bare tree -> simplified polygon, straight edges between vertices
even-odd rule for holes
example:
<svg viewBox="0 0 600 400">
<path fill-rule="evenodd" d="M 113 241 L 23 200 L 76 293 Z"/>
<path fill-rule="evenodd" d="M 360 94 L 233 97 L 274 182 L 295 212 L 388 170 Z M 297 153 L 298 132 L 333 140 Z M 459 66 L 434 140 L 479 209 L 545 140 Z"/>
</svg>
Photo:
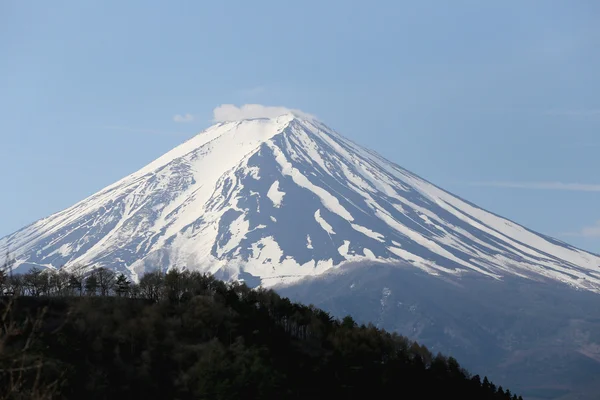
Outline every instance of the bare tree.
<svg viewBox="0 0 600 400">
<path fill-rule="evenodd" d="M 0 268 L 0 294 L 10 294 L 8 291 L 9 283 L 8 283 L 13 274 L 13 267 L 16 262 L 15 258 L 11 256 L 9 249 L 7 248 L 5 256 L 5 260 Z"/>
<path fill-rule="evenodd" d="M 86 276 L 86 271 L 87 267 L 82 265 L 78 264 L 70 268 L 69 284 L 69 288 L 72 292 L 76 292 L 80 297 L 83 293 L 84 283 Z"/>
<path fill-rule="evenodd" d="M 187 271 L 181 271 L 177 268 L 173 268 L 166 273 L 164 279 L 164 288 L 165 294 L 168 299 L 173 302 L 179 302 L 184 292 L 184 278 L 189 275 Z"/>
<path fill-rule="evenodd" d="M 92 272 L 85 280 L 85 290 L 87 295 L 90 296 L 95 296 L 97 293 L 98 285 L 98 281 L 96 272 Z"/>
<path fill-rule="evenodd" d="M 7 273 L 2 269 L 0 269 L 0 295 L 4 295 L 6 292 L 8 284 L 9 278 Z"/>
<path fill-rule="evenodd" d="M 23 274 L 23 284 L 29 295 L 34 296 L 38 296 L 41 294 L 44 276 L 43 278 L 42 274 L 42 270 L 37 267 L 34 267 L 27 272 L 28 273 Z"/>
<path fill-rule="evenodd" d="M 52 294 L 52 275 L 54 274 L 54 270 L 50 269 L 44 269 L 39 275 L 38 279 L 39 289 L 39 295 L 43 296 L 47 296 Z"/>
<path fill-rule="evenodd" d="M 23 275 L 19 274 L 15 274 L 8 277 L 8 282 L 6 286 L 7 288 L 5 293 L 9 295 L 20 296 L 25 294 L 25 288 L 24 279 Z"/>
<path fill-rule="evenodd" d="M 40 336 L 40 332 L 47 310 L 46 306 L 39 310 L 37 316 L 20 321 L 13 316 L 15 298 L 11 298 L 3 307 L 0 317 L 0 362 L 1 366 L 0 375 L 4 384 L 0 386 L 0 399 L 7 400 L 18 399 L 49 400 L 58 398 L 61 381 L 57 380 L 48 380 L 44 370 L 46 364 L 42 358 L 35 354 L 34 350 Z M 10 342 L 19 346 L 15 348 L 11 348 Z M 20 275 L 10 277 L 11 281 Z"/>
<path fill-rule="evenodd" d="M 129 292 L 129 296 L 132 298 L 136 299 L 141 297 L 140 286 L 134 282 L 132 282 L 130 286 Z"/>
<path fill-rule="evenodd" d="M 103 296 L 108 296 L 113 288 L 114 286 L 116 276 L 115 272 L 106 268 L 101 267 L 94 271 L 97 279 L 98 286 L 100 290 L 100 294 Z"/>
<path fill-rule="evenodd" d="M 71 275 L 66 271 L 61 268 L 61 269 L 57 271 L 51 270 L 49 274 L 50 292 L 55 295 L 62 296 L 68 295 L 70 291 L 70 287 L 69 287 Z"/>
<path fill-rule="evenodd" d="M 142 276 L 139 283 L 139 289 L 141 297 L 148 299 L 155 302 L 159 301 L 162 291 L 164 284 L 164 274 L 159 270 L 147 273 Z"/>
</svg>

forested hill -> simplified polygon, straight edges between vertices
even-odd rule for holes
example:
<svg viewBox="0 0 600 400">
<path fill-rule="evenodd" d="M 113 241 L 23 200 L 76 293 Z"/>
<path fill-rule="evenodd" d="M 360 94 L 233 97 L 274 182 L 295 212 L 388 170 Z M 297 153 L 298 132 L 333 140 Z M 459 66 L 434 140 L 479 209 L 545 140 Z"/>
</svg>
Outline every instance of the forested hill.
<svg viewBox="0 0 600 400">
<path fill-rule="evenodd" d="M 270 290 L 252 290 L 242 284 L 228 284 L 198 273 L 172 271 L 166 274 L 154 273 L 143 276 L 139 285 L 131 285 L 122 277 L 112 276 L 104 271 L 97 272 L 94 278 L 53 274 L 36 271 L 36 275 L 3 277 L 2 287 L 13 292 L 3 298 L 0 343 L 0 399 L 247 399 L 351 399 L 378 398 L 427 399 L 518 399 L 512 393 L 462 369 L 455 359 L 437 355 L 399 335 L 386 332 L 373 326 L 358 326 L 349 316 L 339 321 L 315 307 L 293 303 Z M 98 279 L 110 279 L 101 283 L 106 290 L 100 290 Z"/>
</svg>

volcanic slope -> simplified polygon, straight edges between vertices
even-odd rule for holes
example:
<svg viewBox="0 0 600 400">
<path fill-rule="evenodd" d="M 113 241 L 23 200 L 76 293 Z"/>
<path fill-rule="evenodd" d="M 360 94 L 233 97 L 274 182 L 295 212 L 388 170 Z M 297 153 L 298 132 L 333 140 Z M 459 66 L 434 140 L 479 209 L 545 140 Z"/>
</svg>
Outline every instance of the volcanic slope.
<svg viewBox="0 0 600 400">
<path fill-rule="evenodd" d="M 507 275 L 560 281 L 582 289 L 600 291 L 600 257 L 538 233 L 482 209 L 445 191 L 373 152 L 350 141 L 318 121 L 288 113 L 272 119 L 252 119 L 216 124 L 141 169 L 69 208 L 34 223 L 0 240 L 0 251 L 10 250 L 15 256 L 18 269 L 83 265 L 92 268 L 102 266 L 121 271 L 136 279 L 147 270 L 173 267 L 197 269 L 230 279 L 241 279 L 266 286 L 296 282 L 304 277 L 319 275 L 353 262 L 375 261 L 393 264 L 408 264 L 434 275 L 476 273 L 499 279 Z"/>
</svg>

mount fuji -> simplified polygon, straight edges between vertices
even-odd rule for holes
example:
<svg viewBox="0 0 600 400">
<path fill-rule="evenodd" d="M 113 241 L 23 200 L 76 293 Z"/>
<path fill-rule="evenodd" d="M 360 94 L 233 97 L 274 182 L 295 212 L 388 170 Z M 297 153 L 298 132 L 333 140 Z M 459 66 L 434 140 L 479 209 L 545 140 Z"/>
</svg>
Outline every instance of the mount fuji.
<svg viewBox="0 0 600 400">
<path fill-rule="evenodd" d="M 272 287 L 287 297 L 326 309 L 336 316 L 352 315 L 356 320 L 407 335 L 432 349 L 456 356 L 463 365 L 517 389 L 529 399 L 596 399 L 600 388 L 596 378 L 600 373 L 600 257 L 528 229 L 467 202 L 349 140 L 310 116 L 286 111 L 277 116 L 217 123 L 143 168 L 69 208 L 34 223 L 0 240 L 0 251 L 15 255 L 17 271 L 38 268 L 106 267 L 124 273 L 135 280 L 149 270 L 177 268 L 200 270 L 228 280 L 242 280 L 251 286 Z"/>
<path fill-rule="evenodd" d="M 265 286 L 288 284 L 336 270 L 345 265 L 360 262 L 409 265 L 433 275 L 481 274 L 494 279 L 512 276 L 559 281 L 577 288 L 600 292 L 600 257 L 530 230 L 484 210 L 441 189 L 373 152 L 352 142 L 312 117 L 289 112 L 273 118 L 257 118 L 215 124 L 141 169 L 69 208 L 34 223 L 0 240 L 0 250 L 9 249 L 16 257 L 16 266 L 21 270 L 33 267 L 57 268 L 83 265 L 93 268 L 102 266 L 126 273 L 135 280 L 146 271 L 174 267 L 195 269 L 232 279 L 241 279 Z"/>
</svg>

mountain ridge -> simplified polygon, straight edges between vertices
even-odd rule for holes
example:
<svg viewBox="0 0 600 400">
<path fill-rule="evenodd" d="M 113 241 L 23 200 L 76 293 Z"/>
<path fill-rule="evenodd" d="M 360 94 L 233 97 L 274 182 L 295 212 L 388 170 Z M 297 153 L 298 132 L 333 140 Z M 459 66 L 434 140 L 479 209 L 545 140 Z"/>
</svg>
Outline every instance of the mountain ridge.
<svg viewBox="0 0 600 400">
<path fill-rule="evenodd" d="M 429 273 L 459 275 L 466 272 L 476 272 L 498 279 L 507 274 L 533 278 L 546 277 L 582 289 L 600 292 L 600 256 L 531 230 L 482 208 L 443 189 L 343 136 L 315 119 L 305 119 L 290 113 L 275 117 L 217 123 L 133 173 L 66 209 L 35 222 L 0 240 L 0 250 L 11 248 L 21 268 L 83 264 L 92 267 L 104 266 L 126 273 L 134 279 L 152 268 L 188 267 L 211 273 L 224 273 L 232 279 L 247 276 L 269 286 L 318 275 L 352 261 L 382 261 L 392 263 L 408 263 Z"/>
</svg>

